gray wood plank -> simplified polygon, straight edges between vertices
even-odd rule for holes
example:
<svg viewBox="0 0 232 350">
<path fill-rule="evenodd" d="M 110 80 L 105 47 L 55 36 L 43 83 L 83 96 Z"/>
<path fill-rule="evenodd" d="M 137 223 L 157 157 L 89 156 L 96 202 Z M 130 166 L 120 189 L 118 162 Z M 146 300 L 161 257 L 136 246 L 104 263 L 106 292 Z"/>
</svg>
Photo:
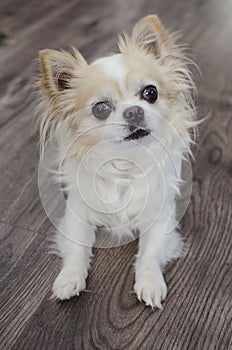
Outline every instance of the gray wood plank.
<svg viewBox="0 0 232 350">
<path fill-rule="evenodd" d="M 0 230 L 1 244 L 0 248 L 1 266 L 0 268 L 1 274 L 0 278 L 1 284 L 4 279 L 6 279 L 13 268 L 18 262 L 22 255 L 23 255 L 27 248 L 34 239 L 36 237 L 37 233 L 19 228 L 16 230 L 13 226 L 0 222 Z"/>
<path fill-rule="evenodd" d="M 13 345 L 44 298 L 50 298 L 50 284 L 55 275 L 58 259 L 48 254 L 48 243 L 45 236 L 24 229 L 16 228 L 7 225 L 3 241 L 1 245 L 1 270 L 2 274 L 0 292 L 1 297 L 0 320 L 0 327 L 1 331 L 0 338 L 1 349 L 11 349 Z"/>
</svg>

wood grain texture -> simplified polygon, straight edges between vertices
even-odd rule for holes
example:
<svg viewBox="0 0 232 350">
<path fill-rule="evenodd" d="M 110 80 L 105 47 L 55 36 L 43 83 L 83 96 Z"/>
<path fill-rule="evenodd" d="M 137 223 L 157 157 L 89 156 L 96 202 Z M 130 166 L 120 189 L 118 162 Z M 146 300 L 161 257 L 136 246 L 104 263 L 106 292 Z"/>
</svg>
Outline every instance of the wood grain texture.
<svg viewBox="0 0 232 350">
<path fill-rule="evenodd" d="M 0 204 L 0 268 L 1 274 L 0 347 L 4 349 L 63 349 L 91 349 L 212 350 L 228 350 L 232 348 L 231 337 L 232 306 L 231 297 L 232 165 L 232 72 L 231 68 L 232 52 L 231 38 L 232 26 L 232 4 L 230 0 L 219 2 L 215 0 L 168 1 L 156 0 L 116 0 L 99 2 L 91 0 L 48 1 L 40 2 L 33 0 L 1 0 L 0 5 L 0 154 L 1 189 Z M 185 256 L 167 267 L 165 275 L 168 286 L 168 294 L 163 311 L 153 311 L 138 302 L 132 292 L 134 255 L 136 251 L 136 242 L 122 247 L 110 249 L 96 249 L 93 267 L 88 278 L 87 292 L 67 302 L 57 302 L 50 299 L 50 288 L 59 268 L 60 261 L 57 257 L 47 254 L 47 238 L 53 229 L 42 208 L 39 197 L 37 182 L 38 154 L 38 132 L 33 127 L 34 110 L 32 88 L 37 71 L 38 50 L 45 48 L 67 48 L 73 45 L 78 47 L 89 60 L 116 49 L 116 37 L 122 30 L 130 31 L 136 20 L 149 13 L 157 13 L 171 30 L 181 30 L 183 35 L 182 42 L 189 43 L 192 48 L 190 52 L 202 71 L 202 78 L 198 78 L 198 95 L 197 104 L 199 117 L 209 116 L 199 131 L 197 144 L 194 148 L 195 159 L 193 163 L 193 188 L 190 204 L 182 222 L 182 229 L 186 244 Z"/>
</svg>

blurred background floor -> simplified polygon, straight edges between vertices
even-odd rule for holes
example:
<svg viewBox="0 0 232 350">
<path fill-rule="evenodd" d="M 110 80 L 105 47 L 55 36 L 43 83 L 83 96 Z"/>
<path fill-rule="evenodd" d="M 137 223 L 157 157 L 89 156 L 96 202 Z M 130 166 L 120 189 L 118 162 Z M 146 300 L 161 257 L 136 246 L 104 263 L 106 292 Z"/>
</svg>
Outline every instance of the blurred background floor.
<svg viewBox="0 0 232 350">
<path fill-rule="evenodd" d="M 231 41 L 232 27 L 232 0 L 188 0 L 113 0 L 109 1 L 73 0 L 68 1 L 54 0 L 41 1 L 33 0 L 0 0 L 0 171 L 1 175 L 0 220 L 1 321 L 0 338 L 1 349 L 131 349 L 176 350 L 231 349 L 231 254 L 232 134 L 232 45 Z M 37 181 L 38 155 L 38 132 L 33 129 L 34 106 L 31 102 L 32 86 L 38 71 L 37 64 L 38 50 L 46 48 L 67 48 L 73 45 L 79 48 L 84 55 L 89 60 L 116 49 L 116 37 L 122 30 L 130 31 L 134 23 L 144 15 L 157 13 L 165 25 L 172 30 L 179 30 L 183 33 L 182 42 L 187 43 L 193 48 L 189 52 L 201 69 L 202 77 L 197 80 L 198 94 L 197 105 L 199 118 L 211 115 L 201 127 L 194 153 L 196 159 L 193 163 L 193 188 L 190 204 L 182 222 L 182 229 L 187 247 L 185 256 L 169 266 L 165 274 L 169 292 L 162 312 L 157 310 L 153 312 L 137 301 L 135 295 L 131 293 L 133 285 L 133 262 L 137 242 L 119 248 L 95 250 L 94 264 L 88 280 L 88 292 L 67 302 L 50 301 L 50 288 L 59 269 L 59 258 L 44 253 L 47 246 L 46 238 L 53 229 L 40 203 Z"/>
</svg>

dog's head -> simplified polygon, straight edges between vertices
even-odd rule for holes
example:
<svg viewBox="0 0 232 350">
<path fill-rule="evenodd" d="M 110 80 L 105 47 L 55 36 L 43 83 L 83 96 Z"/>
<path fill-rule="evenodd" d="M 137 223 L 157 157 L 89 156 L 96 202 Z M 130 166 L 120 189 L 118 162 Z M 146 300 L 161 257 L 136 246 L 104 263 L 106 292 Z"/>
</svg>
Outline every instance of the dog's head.
<svg viewBox="0 0 232 350">
<path fill-rule="evenodd" d="M 42 74 L 40 85 L 44 97 L 43 102 L 46 106 L 41 128 L 42 141 L 43 143 L 49 128 L 58 133 L 61 139 L 69 139 L 72 145 L 70 145 L 71 153 L 76 153 L 84 147 L 91 147 L 106 140 L 114 147 L 130 148 L 132 144 L 141 143 L 152 144 L 159 139 L 166 140 L 170 144 L 178 137 L 188 143 L 189 139 L 188 129 L 192 126 L 192 117 L 194 113 L 190 92 L 193 86 L 190 74 L 181 51 L 175 44 L 171 35 L 167 33 L 156 16 L 147 16 L 136 24 L 130 36 L 125 35 L 119 39 L 119 47 L 120 53 L 111 56 L 98 59 L 91 64 L 87 63 L 81 54 L 75 50 L 71 53 L 49 50 L 41 51 L 41 60 Z"/>
</svg>

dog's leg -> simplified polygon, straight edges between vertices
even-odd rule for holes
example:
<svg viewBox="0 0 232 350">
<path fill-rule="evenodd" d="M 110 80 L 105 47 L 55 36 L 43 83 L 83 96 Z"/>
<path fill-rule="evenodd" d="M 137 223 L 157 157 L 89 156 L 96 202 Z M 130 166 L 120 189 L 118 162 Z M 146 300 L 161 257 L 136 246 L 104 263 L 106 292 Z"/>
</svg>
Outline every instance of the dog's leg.
<svg viewBox="0 0 232 350">
<path fill-rule="evenodd" d="M 161 301 L 165 299 L 167 292 L 167 288 L 162 273 L 162 269 L 168 261 L 181 255 L 182 247 L 182 242 L 178 232 L 174 231 L 168 234 L 165 231 L 165 226 L 161 224 L 157 224 L 145 234 L 140 237 L 139 242 L 139 248 L 135 265 L 135 282 L 134 289 L 139 300 L 143 300 L 146 304 L 152 307 L 157 307 L 162 309 Z"/>
<path fill-rule="evenodd" d="M 53 286 L 53 296 L 61 300 L 69 299 L 73 296 L 79 295 L 80 292 L 86 288 L 86 279 L 88 274 L 88 270 L 90 266 L 90 261 L 92 254 L 92 246 L 95 240 L 95 235 L 94 228 L 80 221 L 76 220 L 70 212 L 66 211 L 64 218 L 62 220 L 57 238 L 57 245 L 63 260 L 63 267 L 56 279 Z"/>
</svg>

